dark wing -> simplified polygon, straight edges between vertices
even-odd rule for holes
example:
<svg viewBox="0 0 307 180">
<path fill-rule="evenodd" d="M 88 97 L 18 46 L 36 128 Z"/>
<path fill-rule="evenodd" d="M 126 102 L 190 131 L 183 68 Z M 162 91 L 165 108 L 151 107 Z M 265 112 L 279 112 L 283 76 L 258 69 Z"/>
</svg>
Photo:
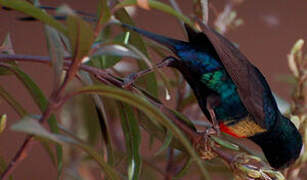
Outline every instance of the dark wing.
<svg viewBox="0 0 307 180">
<path fill-rule="evenodd" d="M 219 57 L 227 72 L 237 87 L 237 90 L 241 100 L 248 112 L 252 115 L 254 119 L 257 124 L 264 128 L 268 128 L 265 123 L 264 100 L 264 94 L 267 94 L 268 86 L 264 79 L 261 80 L 260 77 L 263 77 L 256 67 L 251 64 L 248 60 L 231 42 L 215 31 L 206 25 L 200 22 L 199 24 L 203 33 L 205 34 L 214 47 Z"/>
</svg>

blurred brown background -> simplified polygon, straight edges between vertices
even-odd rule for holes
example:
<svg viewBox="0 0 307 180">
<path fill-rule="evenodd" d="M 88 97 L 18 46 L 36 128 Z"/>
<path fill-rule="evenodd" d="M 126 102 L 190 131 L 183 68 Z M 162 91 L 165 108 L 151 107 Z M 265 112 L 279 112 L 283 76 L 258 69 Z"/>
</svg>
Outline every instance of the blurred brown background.
<svg viewBox="0 0 307 180">
<path fill-rule="evenodd" d="M 271 86 L 272 90 L 284 98 L 289 100 L 291 90 L 291 86 L 284 82 L 279 81 L 277 76 L 289 73 L 287 62 L 287 54 L 295 41 L 300 38 L 307 40 L 307 0 L 259 0 L 255 1 L 247 0 L 236 8 L 239 17 L 244 20 L 244 24 L 226 34 L 227 37 L 239 44 L 242 51 L 263 73 Z M 0 33 L 1 42 L 9 31 L 12 38 L 14 48 L 17 54 L 47 55 L 46 43 L 44 39 L 43 27 L 40 23 L 34 22 L 25 23 L 16 21 L 16 17 L 22 17 L 22 14 L 0 10 L 0 20 L 1 24 Z M 28 156 L 18 167 L 14 173 L 15 179 L 29 179 L 30 176 L 32 180 L 46 179 L 56 179 L 56 171 L 53 167 L 48 157 L 39 145 L 34 145 Z M 176 38 L 183 39 L 184 37 L 176 19 L 168 15 L 155 11 L 145 11 L 137 8 L 135 19 L 137 26 L 159 33 Z M 52 72 L 51 68 L 45 65 L 33 64 L 21 64 L 25 71 L 28 72 L 37 83 L 44 91 L 47 96 L 50 95 L 52 84 Z M 0 76 L 0 80 L 1 86 L 5 87 L 8 91 L 14 92 L 13 95 L 27 108 L 29 112 L 34 114 L 39 112 L 29 96 L 22 86 L 14 77 Z M 8 128 L 4 132 L 0 137 L 0 153 L 8 162 L 16 152 L 24 138 L 23 134 L 13 132 Z M 46 1 L 40 0 L 43 5 L 57 6 L 64 3 L 69 5 L 74 9 L 95 13 L 97 1 L 68 0 L 62 1 L 55 0 L 51 1 Z M 0 99 L 0 114 L 6 113 L 8 116 L 8 127 L 18 119 L 18 117 L 10 107 L 5 102 Z M 192 8 L 192 1 L 182 0 L 177 0 L 181 8 L 187 15 L 191 14 Z M 219 12 L 223 10 L 226 0 L 211 1 Z M 210 13 L 209 21 L 214 21 L 212 13 Z M 163 2 L 169 2 L 166 0 L 160 0 Z"/>
</svg>

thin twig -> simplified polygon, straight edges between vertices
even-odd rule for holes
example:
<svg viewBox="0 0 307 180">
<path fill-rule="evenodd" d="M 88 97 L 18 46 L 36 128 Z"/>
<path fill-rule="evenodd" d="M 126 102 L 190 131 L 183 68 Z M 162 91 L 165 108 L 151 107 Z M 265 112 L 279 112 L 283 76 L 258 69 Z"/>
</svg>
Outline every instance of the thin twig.
<svg viewBox="0 0 307 180">
<path fill-rule="evenodd" d="M 173 148 L 169 148 L 168 151 L 168 160 L 166 169 L 166 173 L 167 173 L 165 177 L 165 180 L 172 180 L 174 175 L 173 168 L 174 170 L 174 150 Z"/>
<path fill-rule="evenodd" d="M 203 140 L 204 136 L 193 129 L 183 122 L 173 113 L 165 106 L 154 98 L 149 95 L 143 93 L 147 98 L 148 101 L 160 109 L 162 113 L 166 115 L 190 140 L 192 144 L 207 142 Z M 213 146 L 215 147 L 211 147 L 212 151 L 229 164 L 234 171 L 238 171 L 242 173 L 240 167 L 245 166 L 244 162 L 247 160 L 252 163 L 253 167 L 257 167 L 260 172 L 264 169 L 265 170 L 268 166 L 262 163 L 259 165 L 254 163 L 262 162 L 260 160 L 256 160 L 250 156 L 245 155 L 246 160 L 235 162 L 239 158 L 235 158 L 242 153 L 226 150 L 217 146 Z M 102 83 L 110 83 L 120 88 L 125 84 L 121 79 L 115 77 L 107 71 L 81 64 L 80 69 L 88 72 L 96 77 L 99 77 Z M 2 175 L 1 178 L 7 177 L 12 171 L 24 158 L 25 153 L 29 150 L 30 146 L 33 136 L 28 136 L 24 142 L 11 162 L 8 167 Z M 15 55 L 6 55 L 0 54 L 0 62 L 12 60 L 19 61 L 32 62 L 36 62 L 41 63 L 50 64 L 50 58 L 46 57 L 37 56 Z M 69 99 L 81 93 L 82 92 L 74 92 L 62 97 L 60 102 L 54 101 L 49 101 L 48 107 L 41 117 L 40 122 L 41 123 L 47 119 L 55 108 L 59 108 L 65 102 Z M 72 62 L 67 60 L 67 57 L 64 61 L 64 69 L 68 69 L 71 65 Z M 133 88 L 127 90 L 134 91 L 142 91 L 136 87 L 132 86 Z M 248 171 L 248 167 L 245 167 L 243 174 L 247 172 L 246 177 L 249 177 Z M 204 149 L 195 149 L 199 151 L 207 151 Z M 203 147 L 209 147 L 205 144 L 200 146 Z M 254 168 L 250 170 L 255 171 Z M 278 171 L 274 172 L 278 174 Z M 82 93 L 87 93 L 83 91 Z M 241 165 L 242 161 L 244 163 Z M 261 179 L 262 175 L 261 176 L 259 179 Z M 58 104 L 54 103 L 57 102 Z"/>
<path fill-rule="evenodd" d="M 70 80 L 74 77 L 78 69 L 79 68 L 75 67 L 79 65 L 76 63 L 70 63 L 68 72 L 66 74 L 64 81 L 60 87 L 59 89 L 54 89 L 49 99 L 48 104 L 46 108 L 38 122 L 41 124 L 45 122 L 50 116 L 55 109 L 59 107 L 58 104 L 63 93 L 65 88 Z M 24 142 L 15 155 L 7 167 L 1 175 L 0 178 L 1 180 L 7 178 L 8 176 L 18 165 L 25 157 L 31 146 L 31 142 L 33 141 L 34 137 L 33 135 L 29 135 L 25 138 Z M 27 57 L 28 60 L 31 60 L 37 62 L 46 62 L 51 63 L 51 59 L 49 58 L 44 57 L 26 56 L 14 55 L 11 55 L 7 56 L 2 56 L 4 60 L 5 59 L 10 59 L 14 60 L 21 59 Z M 6 65 L 2 63 L 1 66 L 8 68 L 14 72 L 10 65 Z M 73 62 L 77 62 L 79 61 L 75 61 Z M 15 59 L 11 59 L 14 58 L 15 56 Z"/>
</svg>

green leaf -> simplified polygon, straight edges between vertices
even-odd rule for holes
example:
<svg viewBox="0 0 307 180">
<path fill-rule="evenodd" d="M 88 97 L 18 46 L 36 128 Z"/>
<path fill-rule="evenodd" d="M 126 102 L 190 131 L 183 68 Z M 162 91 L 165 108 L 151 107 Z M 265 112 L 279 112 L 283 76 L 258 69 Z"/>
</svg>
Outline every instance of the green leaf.
<svg viewBox="0 0 307 180">
<path fill-rule="evenodd" d="M 174 178 L 174 179 L 178 179 L 183 177 L 187 172 L 191 166 L 193 161 L 192 158 L 189 158 L 181 169 Z"/>
<path fill-rule="evenodd" d="M 65 35 L 67 35 L 67 31 L 64 25 L 57 21 L 52 17 L 42 10 L 25 1 L 17 0 L 0 0 L 0 5 L 16 10 L 35 18 L 46 24 L 47 24 L 53 27 Z"/>
<path fill-rule="evenodd" d="M 49 142 L 42 138 L 39 138 L 41 139 L 37 139 L 39 140 L 41 145 L 45 151 L 46 151 L 50 158 L 54 166 L 57 166 L 57 160 L 55 156 L 52 148 L 49 143 Z M 61 174 L 58 174 L 58 178 L 59 176 Z"/>
<path fill-rule="evenodd" d="M 49 53 L 50 58 L 51 56 L 52 65 L 54 72 L 55 77 L 54 80 L 55 81 L 54 84 L 55 84 L 54 88 L 57 89 L 60 87 L 61 80 L 63 68 L 64 50 L 65 49 L 61 41 L 61 37 L 59 33 L 53 28 L 47 25 L 45 27 L 45 32 L 47 40 L 47 45 Z"/>
<path fill-rule="evenodd" d="M 109 21 L 111 17 L 111 13 L 109 8 L 108 5 L 108 0 L 99 0 L 98 5 L 98 19 L 95 30 L 96 32 L 94 33 L 100 33 L 101 29 L 102 29 L 103 25 Z"/>
<path fill-rule="evenodd" d="M 0 173 L 1 173 L 5 170 L 6 166 L 7 166 L 5 161 L 3 157 L 1 155 L 0 158 Z"/>
<path fill-rule="evenodd" d="M 172 131 L 167 131 L 167 134 L 163 143 L 159 150 L 156 152 L 154 156 L 160 155 L 163 151 L 168 150 L 166 149 L 170 146 L 173 136 L 171 132 Z"/>
<path fill-rule="evenodd" d="M 173 124 L 171 120 L 170 120 L 157 108 L 144 99 L 144 97 L 137 95 L 131 93 L 118 88 L 102 85 L 92 86 L 84 87 L 75 92 L 77 94 L 84 93 L 97 94 L 119 100 L 133 106 L 142 111 L 150 118 L 155 121 L 157 121 L 163 125 L 169 130 L 170 130 L 175 137 L 182 143 L 186 150 L 196 162 L 201 172 L 202 176 L 206 179 L 210 179 L 207 171 L 203 166 L 202 161 L 198 155 L 197 155 L 192 146 L 185 135 Z"/>
<path fill-rule="evenodd" d="M 15 66 L 11 66 L 10 68 L 12 69 L 16 76 L 23 84 L 26 88 L 41 111 L 43 113 L 45 110 L 47 106 L 48 102 L 45 96 L 42 91 L 30 77 L 25 73 Z M 63 157 L 62 147 L 59 145 L 57 145 L 56 148 L 57 157 L 58 169 L 58 173 L 60 174 L 62 170 L 62 155 Z M 52 115 L 47 121 L 50 128 L 52 132 L 57 133 L 59 133 L 59 129 L 58 128 L 56 119 L 54 115 Z M 25 115 L 21 116 L 22 117 Z"/>
<path fill-rule="evenodd" d="M 129 53 L 125 47 L 122 48 L 118 46 L 117 45 L 116 47 L 117 43 L 113 44 L 114 43 L 107 43 L 107 45 L 104 44 L 100 42 L 96 42 L 94 46 L 98 46 L 102 45 L 102 47 L 101 48 L 97 48 L 96 52 L 90 57 L 90 61 L 89 62 L 96 67 L 100 68 L 101 69 L 105 69 L 113 66 L 120 61 L 122 56 L 129 56 L 133 55 L 133 57 L 137 57 L 135 55 L 130 52 Z M 115 37 L 113 41 L 116 42 L 121 43 L 119 44 L 124 43 L 126 35 L 126 33 L 121 33 Z"/>
<path fill-rule="evenodd" d="M 170 109 L 169 110 L 170 112 L 174 114 L 177 118 L 183 122 L 192 129 L 196 131 L 197 130 L 191 120 L 189 119 L 184 115 L 177 111 Z"/>
<path fill-rule="evenodd" d="M 4 88 L 0 86 L 0 95 L 13 109 L 17 112 L 20 117 L 22 117 L 26 115 L 27 115 L 27 113 L 25 109 L 18 103 L 19 102 L 15 100 Z"/>
<path fill-rule="evenodd" d="M 153 74 L 148 74 L 141 82 L 145 84 L 146 90 L 153 95 L 153 96 L 158 97 L 158 87 L 155 75 Z M 130 44 L 134 46 L 148 58 L 148 53 L 145 46 L 144 42 L 139 34 L 135 32 L 131 31 L 130 40 Z M 134 22 L 126 11 L 125 9 L 120 9 L 116 11 L 114 15 L 120 22 L 127 24 L 134 25 Z M 138 61 L 138 64 L 141 70 L 148 68 L 144 62 L 140 61 Z"/>
<path fill-rule="evenodd" d="M 158 1 L 154 0 L 148 0 L 149 6 L 154 9 L 159 10 L 166 13 L 176 17 L 177 18 L 187 24 L 191 26 L 192 27 L 194 27 L 193 23 L 190 20 L 190 19 L 185 16 L 179 12 L 178 12 L 175 10 L 170 6 Z M 137 0 L 125 0 L 118 4 L 117 4 L 115 8 L 122 8 L 126 6 L 130 6 L 137 5 Z"/>
<path fill-rule="evenodd" d="M 7 164 L 3 157 L 0 155 L 0 173 L 1 175 L 6 168 L 7 166 Z M 13 180 L 13 176 L 11 174 L 9 177 L 9 180 Z"/>
<path fill-rule="evenodd" d="M 10 33 L 8 33 L 5 38 L 0 48 L 1 52 L 1 53 L 10 54 L 15 54 L 14 50 L 13 49 L 12 41 L 11 40 Z"/>
<path fill-rule="evenodd" d="M 0 134 L 3 132 L 6 126 L 7 117 L 6 114 L 2 114 L 4 115 L 1 115 L 0 120 Z"/>
<path fill-rule="evenodd" d="M 95 102 L 96 110 L 97 116 L 98 114 L 98 120 L 100 124 L 101 135 L 103 136 L 103 139 L 106 145 L 107 152 L 108 158 L 108 163 L 113 166 L 115 157 L 114 156 L 114 151 L 112 145 L 112 140 L 110 132 L 110 127 L 109 122 L 110 120 L 108 119 L 107 112 L 110 114 L 112 114 L 111 112 L 106 109 L 106 107 L 110 107 L 108 108 L 112 107 L 105 104 L 107 104 L 104 98 L 103 102 L 102 100 L 99 96 L 94 94 L 92 97 Z M 82 80 L 86 85 L 93 85 L 93 82 L 90 76 L 87 72 L 82 71 L 79 73 Z M 92 124 L 94 123 L 90 123 L 88 124 Z"/>
<path fill-rule="evenodd" d="M 226 148 L 238 151 L 240 150 L 239 146 L 236 145 L 221 139 L 222 138 L 219 138 L 215 136 L 210 136 L 211 140 L 212 139 L 218 144 Z"/>
<path fill-rule="evenodd" d="M 129 180 L 135 180 L 139 179 L 140 174 L 141 170 L 142 162 L 139 150 L 141 141 L 141 133 L 139 127 L 138 122 L 131 107 L 125 104 L 118 102 L 120 108 L 119 110 L 121 117 L 121 123 L 123 131 L 125 137 L 126 145 L 128 153 L 128 159 L 129 163 L 128 172 L 128 176 Z"/>
<path fill-rule="evenodd" d="M 10 34 L 8 33 L 5 38 L 1 46 L 0 47 L 0 53 L 5 54 L 14 54 L 13 46 L 11 40 Z M 12 72 L 5 67 L 0 67 L 0 75 L 9 75 L 13 74 Z M 5 63 L 13 65 L 17 65 L 18 64 L 14 61 L 8 61 L 10 62 L 5 62 Z"/>
<path fill-rule="evenodd" d="M 86 22 L 83 19 L 76 15 L 68 15 L 66 22 L 67 23 L 68 33 L 68 37 L 70 41 L 74 60 L 77 60 L 77 64 L 81 63 L 82 58 L 88 55 L 88 53 L 94 41 L 94 33 L 92 27 Z"/>
<path fill-rule="evenodd" d="M 58 135 L 59 134 L 54 134 L 48 131 L 38 123 L 38 121 L 33 119 L 30 117 L 25 117 L 20 121 L 12 126 L 11 129 L 16 131 L 23 132 L 44 138 L 52 141 L 59 144 L 67 143 L 79 148 L 84 151 L 94 159 L 100 166 L 105 172 L 107 176 L 111 179 L 113 179 L 117 180 L 121 179 L 117 172 L 105 162 L 103 156 L 96 152 L 93 148 L 86 144 L 82 143 L 79 142 L 66 136 Z"/>
<path fill-rule="evenodd" d="M 11 128 L 12 130 L 16 131 L 25 132 L 29 134 L 36 135 L 47 139 L 57 143 L 62 143 L 57 137 L 57 136 L 49 132 L 38 123 L 38 121 L 28 116 L 27 116 L 23 118 L 17 123 L 12 125 Z"/>
</svg>

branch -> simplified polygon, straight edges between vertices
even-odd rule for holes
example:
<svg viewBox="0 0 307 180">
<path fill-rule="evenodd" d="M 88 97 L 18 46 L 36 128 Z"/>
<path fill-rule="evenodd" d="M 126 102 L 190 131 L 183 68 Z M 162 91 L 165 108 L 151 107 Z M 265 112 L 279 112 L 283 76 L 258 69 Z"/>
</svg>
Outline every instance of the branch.
<svg viewBox="0 0 307 180">
<path fill-rule="evenodd" d="M 160 109 L 177 127 L 181 129 L 195 147 L 195 150 L 201 155 L 210 153 L 223 159 L 230 167 L 234 173 L 235 179 L 246 178 L 244 179 L 271 180 L 275 179 L 280 180 L 284 179 L 281 173 L 274 170 L 260 159 L 237 151 L 231 151 L 222 147 L 214 142 L 216 141 L 206 137 L 201 133 L 197 132 L 182 121 L 167 107 L 158 100 L 156 99 L 137 87 L 131 86 L 134 88 L 126 89 L 133 92 L 141 92 L 147 99 L 151 103 Z M 104 70 L 82 64 L 78 67 L 82 70 L 86 71 L 94 76 L 104 84 L 111 84 L 119 88 L 123 88 L 124 83 L 121 79 L 116 77 Z M 50 64 L 51 62 L 50 58 L 41 56 L 13 55 L 8 55 L 0 54 L 0 62 L 11 61 L 35 62 L 39 63 Z M 13 159 L 6 171 L 1 177 L 3 178 L 7 176 L 17 165 L 23 159 L 23 155 L 27 148 L 26 148 L 31 141 L 33 136 L 28 136 L 23 145 Z M 68 69 L 72 63 L 69 58 L 65 58 L 64 63 L 64 69 Z M 43 115 L 41 123 L 50 115 L 52 109 L 48 108 Z M 73 94 L 72 96 L 64 96 L 61 101 L 61 103 L 57 107 L 61 106 L 68 99 L 77 94 Z"/>
<path fill-rule="evenodd" d="M 75 71 L 77 70 L 70 67 L 77 66 L 79 66 L 75 63 L 70 63 L 66 62 L 65 65 L 69 65 L 69 69 L 62 84 L 59 88 L 60 89 L 54 89 L 49 99 L 46 109 L 42 115 L 38 122 L 41 124 L 45 122 L 50 116 L 55 109 L 59 108 L 58 104 L 66 86 L 75 74 L 75 72 L 71 72 L 71 71 Z M 2 174 L 1 173 L 0 179 L 6 179 L 8 176 L 26 156 L 27 152 L 29 151 L 32 144 L 30 143 L 34 140 L 34 135 L 29 135 L 25 138 L 24 142 L 15 155 L 7 167 Z M 0 54 L 0 57 L 1 61 L 19 61 L 17 60 L 24 61 L 28 61 L 46 63 L 51 63 L 51 59 L 47 57 L 39 56 L 14 55 L 10 55 Z M 0 62 L 0 66 L 4 67 L 10 70 L 15 73 L 15 70 L 9 65 Z"/>
</svg>

